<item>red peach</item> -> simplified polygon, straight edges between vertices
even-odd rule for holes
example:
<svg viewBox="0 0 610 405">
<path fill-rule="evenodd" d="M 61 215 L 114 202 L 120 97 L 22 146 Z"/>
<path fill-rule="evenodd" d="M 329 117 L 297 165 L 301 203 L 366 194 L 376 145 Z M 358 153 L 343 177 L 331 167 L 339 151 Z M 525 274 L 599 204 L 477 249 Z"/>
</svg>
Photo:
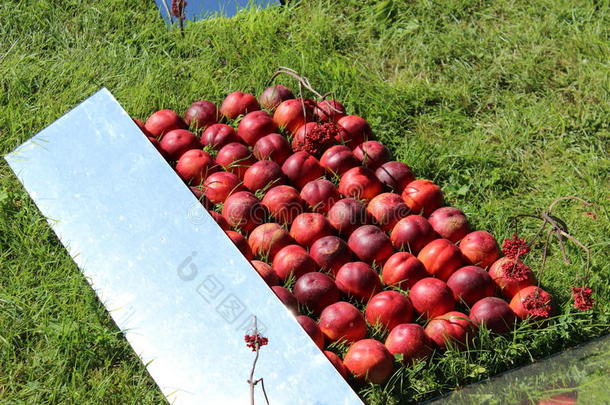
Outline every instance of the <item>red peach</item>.
<svg viewBox="0 0 610 405">
<path fill-rule="evenodd" d="M 322 350 L 324 349 L 324 336 L 317 323 L 313 319 L 305 315 L 301 315 L 296 317 L 297 321 L 314 342 L 319 349 Z"/>
<path fill-rule="evenodd" d="M 433 229 L 426 218 L 419 215 L 410 215 L 397 222 L 392 231 L 390 237 L 395 249 L 405 249 L 416 255 L 429 243 L 438 238 L 438 236 Z"/>
<path fill-rule="evenodd" d="M 441 280 L 432 277 L 428 277 L 420 280 L 413 285 L 409 293 L 409 297 L 412 304 L 417 313 L 422 314 L 425 319 L 430 319 L 450 311 L 454 309 L 455 303 L 452 293 L 446 283 Z"/>
<path fill-rule="evenodd" d="M 327 219 L 322 214 L 316 213 L 302 213 L 295 218 L 290 229 L 290 236 L 299 244 L 309 248 L 317 240 L 323 237 L 333 235 L 333 229 Z"/>
<path fill-rule="evenodd" d="M 293 293 L 300 304 L 305 306 L 312 310 L 315 314 L 319 314 L 330 305 L 339 301 L 340 297 L 340 292 L 332 278 L 323 273 L 317 272 L 311 272 L 303 275 L 296 280 L 293 289 Z"/>
<path fill-rule="evenodd" d="M 449 240 L 455 244 L 470 232 L 470 225 L 464 213 L 460 209 L 452 207 L 442 207 L 435 210 L 428 219 L 429 222 L 433 228 L 441 237 Z"/>
<path fill-rule="evenodd" d="M 150 139 L 155 139 L 156 141 L 156 137 L 145 128 L 145 124 L 137 118 L 131 117 L 133 121 L 139 128 L 146 137 Z"/>
<path fill-rule="evenodd" d="M 277 106 L 272 119 L 279 128 L 283 128 L 292 133 L 307 122 L 311 121 L 313 113 L 309 102 L 300 98 L 292 99 L 286 100 Z"/>
<path fill-rule="evenodd" d="M 310 254 L 316 262 L 320 268 L 331 271 L 334 275 L 345 263 L 352 261 L 352 253 L 345 241 L 335 236 L 326 236 L 317 240 L 311 245 Z"/>
<path fill-rule="evenodd" d="M 321 166 L 330 174 L 340 176 L 350 169 L 360 165 L 359 161 L 354 155 L 351 149 L 344 145 L 334 145 L 326 150 L 321 156 L 320 161 Z"/>
<path fill-rule="evenodd" d="M 269 134 L 274 133 L 278 130 L 270 115 L 264 111 L 254 111 L 245 115 L 238 125 L 237 134 L 246 144 L 252 146 L 263 137 Z"/>
<path fill-rule="evenodd" d="M 224 231 L 227 235 L 240 251 L 247 260 L 252 260 L 254 256 L 250 248 L 246 239 L 239 233 L 231 230 Z"/>
<path fill-rule="evenodd" d="M 348 246 L 356 255 L 361 260 L 367 263 L 372 263 L 374 262 L 382 264 L 393 254 L 393 248 L 390 240 L 386 233 L 376 226 L 372 225 L 364 225 L 352 232 L 348 240 Z"/>
<path fill-rule="evenodd" d="M 288 245 L 279 250 L 273 259 L 272 267 L 281 280 L 284 281 L 293 275 L 296 280 L 306 273 L 317 271 L 317 264 L 304 248 L 298 245 Z"/>
<path fill-rule="evenodd" d="M 293 241 L 286 230 L 280 225 L 276 223 L 265 223 L 255 228 L 248 237 L 248 243 L 254 255 L 261 257 L 266 257 L 271 261 L 281 249 L 293 243 Z"/>
<path fill-rule="evenodd" d="M 363 225 L 370 224 L 371 220 L 365 206 L 362 202 L 347 197 L 336 202 L 327 213 L 327 217 L 330 224 L 338 233 L 346 237 L 348 237 L 354 230 Z"/>
<path fill-rule="evenodd" d="M 246 169 L 256 162 L 256 160 L 248 148 L 248 147 L 240 143 L 232 142 L 222 147 L 219 151 L 216 157 L 216 162 L 227 170 L 236 174 L 241 179 L 243 179 Z"/>
<path fill-rule="evenodd" d="M 336 274 L 335 281 L 339 289 L 344 295 L 353 297 L 361 301 L 367 302 L 370 298 L 381 290 L 381 285 L 378 274 L 367 264 L 363 262 L 350 262 L 343 265 Z"/>
<path fill-rule="evenodd" d="M 241 143 L 241 139 L 237 135 L 233 127 L 225 124 L 213 124 L 206 128 L 200 138 L 200 144 L 203 146 L 208 146 L 214 149 L 219 149 L 226 145 L 234 142 Z"/>
<path fill-rule="evenodd" d="M 339 193 L 333 183 L 325 179 L 318 179 L 309 182 L 302 188 L 300 196 L 314 212 L 327 213 L 334 203 L 340 199 Z"/>
<path fill-rule="evenodd" d="M 169 160 L 169 156 L 167 154 L 161 147 L 161 145 L 159 141 L 155 138 L 151 136 L 147 137 L 147 138 L 150 142 L 161 155 L 166 161 Z"/>
<path fill-rule="evenodd" d="M 200 149 L 192 149 L 182 154 L 176 165 L 176 171 L 180 178 L 189 184 L 197 186 L 201 184 L 208 176 L 216 170 L 216 165 L 210 154 Z"/>
<path fill-rule="evenodd" d="M 179 115 L 173 111 L 168 109 L 166 109 L 157 111 L 149 116 L 144 126 L 147 131 L 153 136 L 157 138 L 175 129 L 186 129 L 187 126 Z"/>
<path fill-rule="evenodd" d="M 290 311 L 294 314 L 298 314 L 298 302 L 296 298 L 287 288 L 280 286 L 272 286 L 271 288 L 276 295 L 280 300 L 287 308 Z"/>
<path fill-rule="evenodd" d="M 275 162 L 270 160 L 264 160 L 256 162 L 245 171 L 244 176 L 244 186 L 253 192 L 260 190 L 264 190 L 284 183 L 284 176 L 279 165 Z"/>
<path fill-rule="evenodd" d="M 357 146 L 353 151 L 355 157 L 364 165 L 368 167 L 372 170 L 375 170 L 383 164 L 387 162 L 391 159 L 391 155 L 388 149 L 381 143 L 377 141 L 366 141 Z"/>
<path fill-rule="evenodd" d="M 280 281 L 278 276 L 269 264 L 258 260 L 252 260 L 251 263 L 255 269 L 268 286 L 275 286 L 279 285 Z"/>
<path fill-rule="evenodd" d="M 517 292 L 510 302 L 510 307 L 517 316 L 521 319 L 532 318 L 530 319 L 539 320 L 546 319 L 552 314 L 553 310 L 552 296 L 544 290 L 535 286 L 530 286 L 524 288 Z"/>
<path fill-rule="evenodd" d="M 409 289 L 418 281 L 429 276 L 420 260 L 413 255 L 407 252 L 397 252 L 392 255 L 385 263 L 382 269 L 382 279 L 384 283 L 389 286 L 395 286 L 401 289 L 405 290 Z"/>
<path fill-rule="evenodd" d="M 199 201 L 205 208 L 209 210 L 213 208 L 213 204 L 206 198 L 202 189 L 198 186 L 189 186 L 189 188 L 194 195 L 196 196 Z"/>
<path fill-rule="evenodd" d="M 287 87 L 283 85 L 279 84 L 273 86 L 267 87 L 262 93 L 259 98 L 259 102 L 262 107 L 272 112 L 284 101 L 290 99 L 294 98 L 292 91 Z"/>
<path fill-rule="evenodd" d="M 493 263 L 489 269 L 489 274 L 492 279 L 506 298 L 511 298 L 520 290 L 529 286 L 535 286 L 537 282 L 536 277 L 529 267 L 525 265 L 521 262 L 507 257 L 502 257 Z"/>
<path fill-rule="evenodd" d="M 234 119 L 241 115 L 245 115 L 249 112 L 260 110 L 260 106 L 254 96 L 250 94 L 241 92 L 232 92 L 224 100 L 219 110 L 222 115 L 230 119 Z"/>
<path fill-rule="evenodd" d="M 465 347 L 468 341 L 472 339 L 474 335 L 474 324 L 465 314 L 456 311 L 446 313 L 431 320 L 427 325 L 424 330 L 430 339 L 435 342 L 438 347 L 445 350 L 449 344 L 455 345 L 455 347 L 460 349 Z"/>
<path fill-rule="evenodd" d="M 281 166 L 287 158 L 293 153 L 291 148 L 286 138 L 278 133 L 271 133 L 260 138 L 255 144 L 253 148 L 253 153 L 256 158 L 260 160 L 272 160 Z"/>
<path fill-rule="evenodd" d="M 354 306 L 347 302 L 339 301 L 327 306 L 322 312 L 320 316 L 319 323 L 320 328 L 327 339 L 332 342 L 343 340 L 350 342 L 354 342 L 364 338 L 367 333 L 367 327 L 363 314 Z"/>
<path fill-rule="evenodd" d="M 265 221 L 266 213 L 265 207 L 261 205 L 259 200 L 252 193 L 244 191 L 231 194 L 225 201 L 222 210 L 222 214 L 232 228 L 239 228 L 245 232 L 248 233 Z"/>
<path fill-rule="evenodd" d="M 470 319 L 478 325 L 485 324 L 487 328 L 496 333 L 503 333 L 511 331 L 516 321 L 516 316 L 506 301 L 496 297 L 486 297 L 476 302 L 472 307 L 470 313 Z"/>
<path fill-rule="evenodd" d="M 212 174 L 205 179 L 203 187 L 205 191 L 205 195 L 212 203 L 217 204 L 222 203 L 233 193 L 238 192 L 243 190 L 240 179 L 235 174 L 228 172 L 218 172 Z"/>
<path fill-rule="evenodd" d="M 391 161 L 383 164 L 374 171 L 376 176 L 384 186 L 396 193 L 402 193 L 405 187 L 410 183 L 416 179 L 410 167 L 402 162 L 395 161 Z"/>
<path fill-rule="evenodd" d="M 420 179 L 413 181 L 406 186 L 402 193 L 402 197 L 405 202 L 412 212 L 421 214 L 427 217 L 435 210 L 441 207 L 444 203 L 444 199 L 443 194 L 439 186 L 429 180 Z"/>
<path fill-rule="evenodd" d="M 425 246 L 420 252 L 417 257 L 424 265 L 428 273 L 439 278 L 446 282 L 450 276 L 458 269 L 464 265 L 465 261 L 459 248 L 446 239 L 436 239 Z"/>
<path fill-rule="evenodd" d="M 426 335 L 422 326 L 414 323 L 405 323 L 396 326 L 391 330 L 385 342 L 385 346 L 392 355 L 401 354 L 403 357 L 403 363 L 408 365 L 417 360 L 422 360 L 431 356 L 434 348 L 434 342 Z"/>
<path fill-rule="evenodd" d="M 316 107 L 314 109 L 314 114 L 320 121 L 325 122 L 337 122 L 341 118 L 345 116 L 345 108 L 342 103 L 336 100 L 329 99 L 325 99 L 317 103 Z"/>
<path fill-rule="evenodd" d="M 188 130 L 180 129 L 176 129 L 168 132 L 159 140 L 160 147 L 166 154 L 169 161 L 178 160 L 186 151 L 200 148 L 199 142 L 194 134 Z"/>
<path fill-rule="evenodd" d="M 472 306 L 476 302 L 484 298 L 493 296 L 495 292 L 495 285 L 489 274 L 483 269 L 477 266 L 466 266 L 459 269 L 452 274 L 447 281 L 447 285 L 452 291 L 455 300 L 458 302 L 464 301 L 468 306 Z"/>
<path fill-rule="evenodd" d="M 373 198 L 367 205 L 367 211 L 375 223 L 381 227 L 384 231 L 391 232 L 394 227 L 399 220 L 407 216 L 410 212 L 409 208 L 405 204 L 400 195 L 393 193 L 382 193 Z"/>
<path fill-rule="evenodd" d="M 580 402 L 578 402 L 578 395 L 577 391 L 574 391 L 566 393 L 562 393 L 545 398 L 540 400 L 536 405 L 575 405 Z"/>
<path fill-rule="evenodd" d="M 500 256 L 500 250 L 496 240 L 490 233 L 483 231 L 476 231 L 468 234 L 461 240 L 459 247 L 463 254 L 471 263 L 484 268 L 488 267 L 494 263 Z"/>
<path fill-rule="evenodd" d="M 355 115 L 348 115 L 341 118 L 336 123 L 343 128 L 346 132 L 336 141 L 345 144 L 352 149 L 372 137 L 372 132 L 370 126 L 367 121 L 360 117 Z"/>
<path fill-rule="evenodd" d="M 262 204 L 266 207 L 271 215 L 279 222 L 283 224 L 291 224 L 294 219 L 305 210 L 305 204 L 296 190 L 292 187 L 284 185 L 279 185 L 268 190 L 262 200 Z"/>
<path fill-rule="evenodd" d="M 338 190 L 343 196 L 359 199 L 369 200 L 382 192 L 383 188 L 381 183 L 370 169 L 363 167 L 355 167 L 345 172 L 341 177 L 338 188 Z"/>
<path fill-rule="evenodd" d="M 226 220 L 222 215 L 215 211 L 208 211 L 214 220 L 223 231 L 228 231 L 230 230 L 230 226 Z"/>
<path fill-rule="evenodd" d="M 338 355 L 332 352 L 328 351 L 324 351 L 324 353 L 331 363 L 336 369 L 343 378 L 346 379 L 349 377 L 349 372 Z"/>
<path fill-rule="evenodd" d="M 304 151 L 300 151 L 293 154 L 285 160 L 282 166 L 282 170 L 288 179 L 299 188 L 301 188 L 306 184 L 324 175 L 324 170 L 316 158 Z"/>
<path fill-rule="evenodd" d="M 357 379 L 367 381 L 376 384 L 380 384 L 388 380 L 394 371 L 393 357 L 382 343 L 373 339 L 364 339 L 353 344 L 348 350 L 343 361 L 346 367 Z"/>
<path fill-rule="evenodd" d="M 411 322 L 413 318 L 413 308 L 408 298 L 404 295 L 397 291 L 390 290 L 381 292 L 371 298 L 365 310 L 365 317 L 368 323 L 372 325 L 381 325 L 388 330 L 392 330 L 397 325 Z"/>
<path fill-rule="evenodd" d="M 193 103 L 186 111 L 184 115 L 184 122 L 192 128 L 199 130 L 204 129 L 218 122 L 218 111 L 215 104 L 206 100 L 200 100 Z"/>
</svg>

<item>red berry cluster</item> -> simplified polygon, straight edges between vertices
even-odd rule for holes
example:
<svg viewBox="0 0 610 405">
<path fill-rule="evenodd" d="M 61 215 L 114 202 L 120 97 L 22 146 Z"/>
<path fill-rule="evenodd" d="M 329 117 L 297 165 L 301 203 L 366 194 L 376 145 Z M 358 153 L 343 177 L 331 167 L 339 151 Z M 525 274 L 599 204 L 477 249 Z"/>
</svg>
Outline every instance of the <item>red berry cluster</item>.
<svg viewBox="0 0 610 405">
<path fill-rule="evenodd" d="M 248 348 L 251 348 L 252 351 L 256 351 L 258 347 L 259 348 L 268 344 L 268 338 L 264 337 L 259 334 L 250 335 L 246 334 L 245 336 L 244 334 L 244 339 Z"/>
<path fill-rule="evenodd" d="M 522 304 L 526 311 L 534 317 L 543 318 L 549 318 L 552 309 L 552 305 L 547 295 L 543 293 L 541 289 L 537 288 L 535 290 L 526 296 L 523 300 Z"/>
<path fill-rule="evenodd" d="M 502 269 L 506 278 L 511 280 L 518 281 L 522 281 L 527 279 L 529 274 L 531 274 L 531 270 L 529 266 L 516 259 L 504 262 L 502 265 Z"/>
<path fill-rule="evenodd" d="M 578 310 L 585 311 L 591 309 L 593 306 L 594 301 L 592 297 L 592 291 L 591 287 L 584 287 L 578 287 L 572 288 L 572 295 L 574 300 L 574 304 L 575 308 L 580 309 Z"/>
<path fill-rule="evenodd" d="M 335 139 L 341 139 L 341 136 L 344 131 L 335 123 L 331 122 L 327 123 L 315 125 L 312 129 L 307 131 L 303 139 L 295 145 L 294 151 L 304 151 L 314 156 L 318 156 L 334 144 Z"/>
<path fill-rule="evenodd" d="M 512 239 L 505 239 L 502 247 L 502 251 L 505 256 L 516 260 L 525 255 L 531 250 L 524 238 L 519 238 L 517 234 L 513 234 Z"/>
</svg>

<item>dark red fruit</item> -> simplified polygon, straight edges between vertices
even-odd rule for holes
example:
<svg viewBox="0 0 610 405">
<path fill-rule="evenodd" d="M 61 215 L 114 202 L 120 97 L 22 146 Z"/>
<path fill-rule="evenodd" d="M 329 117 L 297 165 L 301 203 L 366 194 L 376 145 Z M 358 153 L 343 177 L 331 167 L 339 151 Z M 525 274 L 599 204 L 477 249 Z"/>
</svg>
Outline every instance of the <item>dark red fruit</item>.
<svg viewBox="0 0 610 405">
<path fill-rule="evenodd" d="M 182 179 L 188 184 L 198 186 L 207 178 L 207 176 L 216 171 L 216 165 L 210 154 L 200 149 L 193 149 L 182 154 L 176 165 L 176 171 L 180 177 Z"/>
<path fill-rule="evenodd" d="M 254 256 L 250 248 L 246 239 L 239 233 L 231 230 L 224 231 L 227 235 L 240 251 L 244 256 L 248 260 L 252 260 Z"/>
<path fill-rule="evenodd" d="M 402 162 L 395 161 L 391 161 L 383 164 L 375 170 L 375 174 L 384 186 L 396 193 L 402 193 L 405 187 L 410 183 L 416 179 L 410 167 Z"/>
<path fill-rule="evenodd" d="M 228 231 L 230 230 L 230 226 L 224 217 L 219 213 L 215 211 L 208 211 L 214 220 L 223 231 Z"/>
<path fill-rule="evenodd" d="M 287 158 L 293 153 L 289 144 L 285 137 L 276 133 L 271 133 L 260 138 L 255 144 L 253 149 L 253 153 L 256 158 L 260 160 L 272 160 L 281 166 Z"/>
<path fill-rule="evenodd" d="M 393 253 L 392 243 L 386 233 L 376 226 L 372 225 L 365 225 L 358 228 L 351 233 L 348 242 L 348 246 L 360 260 L 370 264 L 374 262 L 380 264 L 384 263 Z"/>
<path fill-rule="evenodd" d="M 170 161 L 178 160 L 186 151 L 200 148 L 199 142 L 193 133 L 187 130 L 181 129 L 175 129 L 166 133 L 160 141 L 160 147 L 166 154 Z"/>
<path fill-rule="evenodd" d="M 328 221 L 335 230 L 343 236 L 348 237 L 354 230 L 363 225 L 370 224 L 371 220 L 367 212 L 366 207 L 362 202 L 349 198 L 348 198 L 337 201 L 331 208 L 327 214 Z"/>
<path fill-rule="evenodd" d="M 409 289 L 418 281 L 429 276 L 425 269 L 424 265 L 413 255 L 407 252 L 397 252 L 392 255 L 385 263 L 382 270 L 382 279 L 384 283 L 389 286 L 395 286 L 403 290 Z"/>
<path fill-rule="evenodd" d="M 317 240 L 311 245 L 310 254 L 316 262 L 320 268 L 331 271 L 334 275 L 345 263 L 352 261 L 352 253 L 345 241 L 335 236 L 326 236 Z"/>
<path fill-rule="evenodd" d="M 449 240 L 454 243 L 456 243 L 464 237 L 470 230 L 470 225 L 464 213 L 460 209 L 452 207 L 442 207 L 435 210 L 428 219 L 429 222 L 433 228 L 441 237 Z"/>
<path fill-rule="evenodd" d="M 228 172 L 218 172 L 210 175 L 206 178 L 203 187 L 206 196 L 212 203 L 216 204 L 223 203 L 232 194 L 243 190 L 240 179 L 235 174 Z"/>
<path fill-rule="evenodd" d="M 284 176 L 279 165 L 275 162 L 270 160 L 263 160 L 256 162 L 245 171 L 244 176 L 244 186 L 248 189 L 253 192 L 263 189 L 267 189 L 284 183 Z"/>
<path fill-rule="evenodd" d="M 273 116 L 273 120 L 278 127 L 285 129 L 291 133 L 293 133 L 304 124 L 312 120 L 313 113 L 309 103 L 299 98 L 297 99 L 291 99 L 283 101 L 276 109 Z"/>
<path fill-rule="evenodd" d="M 434 346 L 434 342 L 425 334 L 424 330 L 420 325 L 412 323 L 406 323 L 398 325 L 392 329 L 385 341 L 385 345 L 389 352 L 394 355 L 399 354 L 403 355 L 403 363 L 408 365 L 417 360 L 425 359 L 431 356 Z"/>
<path fill-rule="evenodd" d="M 309 272 L 297 279 L 293 288 L 293 293 L 301 305 L 304 305 L 313 311 L 314 313 L 319 314 L 328 306 L 340 300 L 340 292 L 332 278 L 323 273 L 317 272 Z"/>
<path fill-rule="evenodd" d="M 388 149 L 384 145 L 377 141 L 366 141 L 357 146 L 353 151 L 355 157 L 364 165 L 373 170 L 375 170 L 383 164 L 387 162 L 391 159 L 391 155 Z"/>
<path fill-rule="evenodd" d="M 317 271 L 317 264 L 304 248 L 298 245 L 289 245 L 284 247 L 274 255 L 272 266 L 275 272 L 283 282 L 293 275 L 296 280 L 307 273 Z"/>
<path fill-rule="evenodd" d="M 343 362 L 339 356 L 332 352 L 328 351 L 323 351 L 326 356 L 336 369 L 343 378 L 346 379 L 349 377 L 349 372 L 343 363 Z"/>
<path fill-rule="evenodd" d="M 284 101 L 290 99 L 294 98 L 292 91 L 287 87 L 283 85 L 279 84 L 277 85 L 271 86 L 265 89 L 259 98 L 259 102 L 262 107 L 272 112 Z"/>
<path fill-rule="evenodd" d="M 362 380 L 376 384 L 381 384 L 389 379 L 394 371 L 394 358 L 382 343 L 373 339 L 364 339 L 353 344 L 348 350 L 344 359 L 344 363 L 346 367 L 358 380 Z"/>
<path fill-rule="evenodd" d="M 316 107 L 314 109 L 314 114 L 320 121 L 325 122 L 337 122 L 338 120 L 346 115 L 345 108 L 342 103 L 338 101 L 330 99 L 326 99 L 317 103 Z"/>
<path fill-rule="evenodd" d="M 255 228 L 250 234 L 248 238 L 248 243 L 255 256 L 267 258 L 269 260 L 273 260 L 276 254 L 285 247 L 293 243 L 293 241 L 285 229 L 276 223 L 265 223 Z"/>
<path fill-rule="evenodd" d="M 381 227 L 384 231 L 391 232 L 394 227 L 399 220 L 407 216 L 410 212 L 409 208 L 405 204 L 400 195 L 393 193 L 382 193 L 372 199 L 367 206 L 367 211 L 377 225 Z"/>
<path fill-rule="evenodd" d="M 215 104 L 206 100 L 200 100 L 193 103 L 185 112 L 184 119 L 188 126 L 197 130 L 202 130 L 218 122 L 218 111 Z"/>
<path fill-rule="evenodd" d="M 171 110 L 167 109 L 157 111 L 147 118 L 144 128 L 154 137 L 158 138 L 170 131 L 177 129 L 186 129 L 187 127 L 183 120 L 178 114 Z"/>
<path fill-rule="evenodd" d="M 250 94 L 241 92 L 233 92 L 225 98 L 219 110 L 222 115 L 230 119 L 236 118 L 240 115 L 244 115 L 250 112 L 260 110 L 260 106 L 254 96 Z"/>
<path fill-rule="evenodd" d="M 287 308 L 290 311 L 294 314 L 298 314 L 298 302 L 296 298 L 287 288 L 280 286 L 272 286 L 271 288 L 276 295 L 280 300 Z"/>
<path fill-rule="evenodd" d="M 320 159 L 320 164 L 329 174 L 341 176 L 350 169 L 360 165 L 360 162 L 356 158 L 350 148 L 344 145 L 336 145 L 327 149 L 322 155 Z"/>
<path fill-rule="evenodd" d="M 350 262 L 343 265 L 336 274 L 335 281 L 338 288 L 344 295 L 353 297 L 361 301 L 367 302 L 370 298 L 382 289 L 378 274 L 367 264 L 363 262 Z"/>
<path fill-rule="evenodd" d="M 367 333 L 367 327 L 364 317 L 360 311 L 350 303 L 339 301 L 328 306 L 321 312 L 319 323 L 320 328 L 327 339 L 332 342 L 343 340 L 350 342 L 355 342 L 365 337 Z"/>
<path fill-rule="evenodd" d="M 429 180 L 419 179 L 408 184 L 403 191 L 402 196 L 405 202 L 412 212 L 428 216 L 435 210 L 441 207 L 444 203 L 444 199 L 443 194 L 439 186 Z"/>
<path fill-rule="evenodd" d="M 251 263 L 252 265 L 258 273 L 269 286 L 276 286 L 279 284 L 280 280 L 278 276 L 272 268 L 267 263 L 257 260 L 252 260 Z"/>
<path fill-rule="evenodd" d="M 387 330 L 391 330 L 397 325 L 411 322 L 413 317 L 413 308 L 408 298 L 397 291 L 390 290 L 381 292 L 371 298 L 366 308 L 365 317 L 368 323 L 372 325 L 380 325 Z"/>
<path fill-rule="evenodd" d="M 305 210 L 305 204 L 296 190 L 292 187 L 284 185 L 279 185 L 268 190 L 262 200 L 262 204 L 266 207 L 271 215 L 279 222 L 283 224 L 291 224 L 293 220 Z"/>
<path fill-rule="evenodd" d="M 472 306 L 476 302 L 486 297 L 494 296 L 495 290 L 495 285 L 489 274 L 483 269 L 477 266 L 467 266 L 459 269 L 451 275 L 447 281 L 448 287 L 452 290 L 454 298 L 457 302 L 465 302 L 468 306 Z"/>
<path fill-rule="evenodd" d="M 341 177 L 338 188 L 339 192 L 346 197 L 350 197 L 358 199 L 369 200 L 382 192 L 383 188 L 381 183 L 370 169 L 363 167 L 354 167 L 344 173 Z"/>
<path fill-rule="evenodd" d="M 504 333 L 512 330 L 516 320 L 516 316 L 506 301 L 496 297 L 486 297 L 476 302 L 472 307 L 470 313 L 470 319 L 478 325 L 485 324 L 487 328 L 496 333 Z"/>
<path fill-rule="evenodd" d="M 305 331 L 311 338 L 319 349 L 322 350 L 324 349 L 324 336 L 321 331 L 318 325 L 314 320 L 309 317 L 304 315 L 296 316 L 297 321 Z"/>
<path fill-rule="evenodd" d="M 452 274 L 466 263 L 459 248 L 447 239 L 436 239 L 425 246 L 418 254 L 418 258 L 424 265 L 428 273 L 439 278 L 445 282 Z"/>
<path fill-rule="evenodd" d="M 500 256 L 500 251 L 496 239 L 490 233 L 483 231 L 476 231 L 468 234 L 461 240 L 459 247 L 463 254 L 471 263 L 484 268 L 491 266 Z"/>
<path fill-rule="evenodd" d="M 290 234 L 297 243 L 308 248 L 317 240 L 323 237 L 333 235 L 333 229 L 327 219 L 322 215 L 318 213 L 302 213 L 295 218 L 290 229 Z"/>
<path fill-rule="evenodd" d="M 420 280 L 414 284 L 409 293 L 409 297 L 412 304 L 417 313 L 422 314 L 425 319 L 430 319 L 441 315 L 454 309 L 455 303 L 452 292 L 444 281 L 435 278 L 429 277 Z"/>
<path fill-rule="evenodd" d="M 454 311 L 446 313 L 435 318 L 428 323 L 424 330 L 430 339 L 435 342 L 438 347 L 445 350 L 450 343 L 458 348 L 464 348 L 469 340 L 473 338 L 475 326 L 473 322 L 463 313 Z"/>
<path fill-rule="evenodd" d="M 227 170 L 236 174 L 241 179 L 243 179 L 246 169 L 256 162 L 256 160 L 248 148 L 248 147 L 240 143 L 234 142 L 221 147 L 216 157 L 216 162 Z"/>
<path fill-rule="evenodd" d="M 390 237 L 395 248 L 405 250 L 417 255 L 425 246 L 438 237 L 426 218 L 419 215 L 410 215 L 397 222 L 392 231 Z"/>
<path fill-rule="evenodd" d="M 336 141 L 340 143 L 345 144 L 352 149 L 358 146 L 358 145 L 372 137 L 372 132 L 370 126 L 367 121 L 360 117 L 355 115 L 350 115 L 340 118 L 336 123 L 345 130 L 345 134 Z"/>
<path fill-rule="evenodd" d="M 244 116 L 238 125 L 237 134 L 246 144 L 254 146 L 257 141 L 268 134 L 275 133 L 278 129 L 269 114 L 264 111 L 253 111 Z"/>
<path fill-rule="evenodd" d="M 228 144 L 234 142 L 241 143 L 241 141 L 232 127 L 225 124 L 213 124 L 208 127 L 202 134 L 200 140 L 200 144 L 203 146 L 209 146 L 214 149 L 219 149 Z"/>
<path fill-rule="evenodd" d="M 238 228 L 247 233 L 251 231 L 257 226 L 265 221 L 266 213 L 265 207 L 261 205 L 259 200 L 251 192 L 241 191 L 231 195 L 226 199 L 222 209 L 222 214 L 230 225 L 234 228 Z"/>
<path fill-rule="evenodd" d="M 301 188 L 306 184 L 324 175 L 324 171 L 317 159 L 306 152 L 301 151 L 293 154 L 285 160 L 282 166 L 282 170 L 288 179 L 299 188 Z"/>
<path fill-rule="evenodd" d="M 340 199 L 339 193 L 333 183 L 325 179 L 316 179 L 306 184 L 302 189 L 300 193 L 301 197 L 314 212 L 325 213 L 334 205 L 334 203 Z"/>
</svg>

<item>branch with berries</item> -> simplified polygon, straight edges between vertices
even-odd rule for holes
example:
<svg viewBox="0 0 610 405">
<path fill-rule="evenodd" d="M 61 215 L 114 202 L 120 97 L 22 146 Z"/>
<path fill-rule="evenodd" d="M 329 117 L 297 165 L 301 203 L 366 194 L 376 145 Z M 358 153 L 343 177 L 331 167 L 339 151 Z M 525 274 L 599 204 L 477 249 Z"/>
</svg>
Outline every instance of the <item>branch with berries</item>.
<svg viewBox="0 0 610 405">
<path fill-rule="evenodd" d="M 254 379 L 254 375 L 260 352 L 260 347 L 267 345 L 269 341 L 268 338 L 262 336 L 258 331 L 257 320 L 256 316 L 253 317 L 253 326 L 249 334 L 244 335 L 246 346 L 256 353 L 250 373 L 249 379 L 247 381 L 250 387 L 250 404 L 255 405 L 254 395 L 255 387 L 260 383 L 263 394 L 267 405 L 269 404 L 269 402 L 265 388 L 263 378 Z"/>
</svg>

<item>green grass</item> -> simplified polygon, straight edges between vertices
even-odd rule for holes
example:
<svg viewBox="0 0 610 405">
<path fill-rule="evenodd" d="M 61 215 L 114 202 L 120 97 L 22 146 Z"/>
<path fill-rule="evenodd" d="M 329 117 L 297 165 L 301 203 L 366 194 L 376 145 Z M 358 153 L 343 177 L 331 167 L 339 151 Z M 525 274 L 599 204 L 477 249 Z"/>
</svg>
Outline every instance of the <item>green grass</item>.
<svg viewBox="0 0 610 405">
<path fill-rule="evenodd" d="M 540 282 L 555 296 L 560 315 L 544 329 L 523 324 L 512 334 L 496 337 L 485 332 L 469 352 L 448 351 L 414 367 L 402 367 L 385 387 L 363 386 L 361 392 L 370 404 L 407 403 L 425 399 L 570 347 L 610 331 L 610 218 L 606 208 L 610 189 L 609 131 L 610 115 L 610 10 L 607 2 L 555 0 L 533 2 L 456 0 L 448 1 L 300 1 L 289 7 L 243 13 L 232 19 L 216 19 L 188 26 L 185 36 L 166 30 L 151 2 L 7 0 L 0 3 L 0 154 L 9 152 L 102 86 L 108 87 L 131 114 L 142 119 L 158 107 L 183 111 L 192 101 L 202 98 L 220 102 L 226 93 L 237 90 L 259 93 L 278 66 L 289 66 L 306 75 L 320 92 L 332 92 L 353 112 L 369 119 L 378 138 L 390 146 L 396 157 L 412 166 L 418 176 L 432 179 L 442 185 L 449 203 L 465 210 L 475 228 L 489 230 L 500 239 L 511 235 L 510 217 L 517 213 L 540 211 L 556 197 L 575 194 L 597 204 L 595 220 L 576 205 L 562 205 L 556 213 L 569 224 L 571 233 L 592 249 L 596 308 L 583 314 L 572 308 L 569 290 L 585 266 L 584 254 L 569 245 L 570 265 L 564 265 L 555 244 Z M 0 403 L 160 403 L 163 397 L 4 161 L 0 161 Z M 541 265 L 539 248 L 530 255 L 530 263 L 535 270 Z M 530 236 L 535 232 L 532 225 L 523 234 Z"/>
</svg>

